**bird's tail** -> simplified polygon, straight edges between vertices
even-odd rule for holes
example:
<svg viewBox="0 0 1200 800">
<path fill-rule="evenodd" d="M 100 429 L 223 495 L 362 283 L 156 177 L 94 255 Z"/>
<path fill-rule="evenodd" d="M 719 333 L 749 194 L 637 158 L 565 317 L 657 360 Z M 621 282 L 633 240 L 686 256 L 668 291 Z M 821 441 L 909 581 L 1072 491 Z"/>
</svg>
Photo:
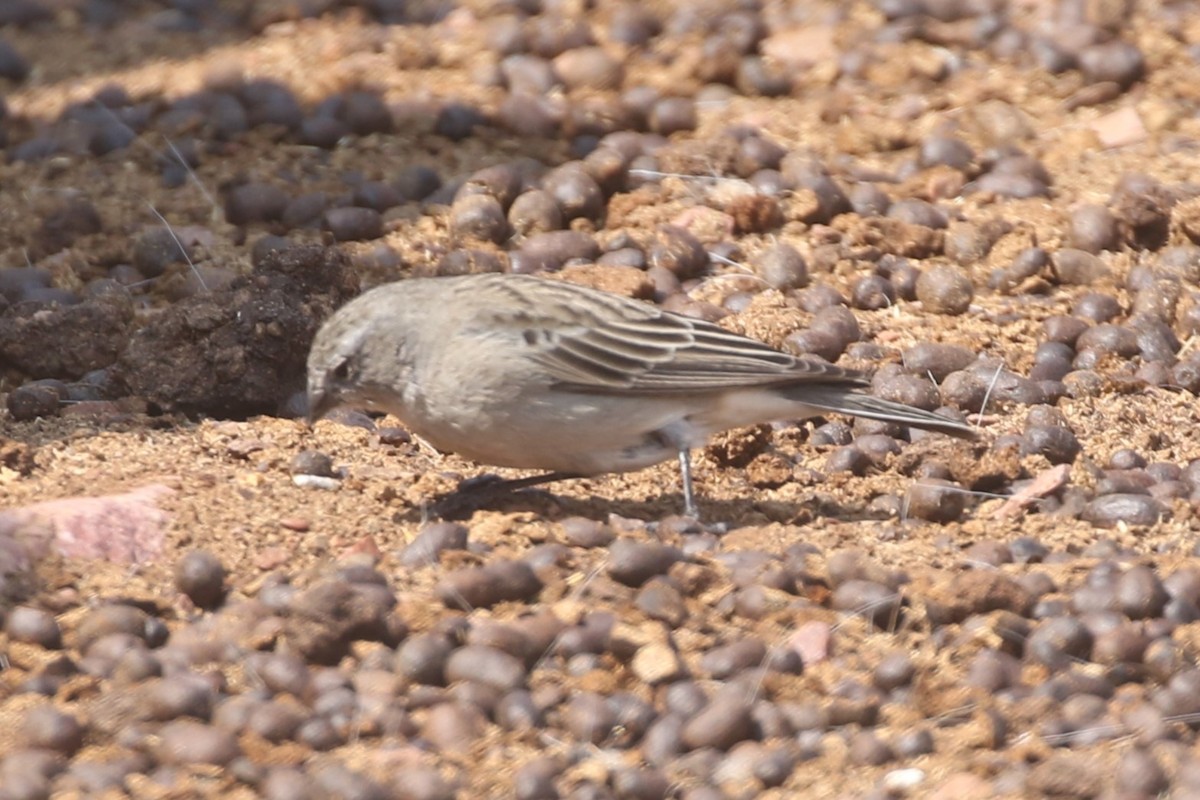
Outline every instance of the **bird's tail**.
<svg viewBox="0 0 1200 800">
<path fill-rule="evenodd" d="M 942 433 L 960 438 L 970 439 L 977 437 L 977 430 L 968 424 L 915 407 L 879 398 L 855 391 L 848 392 L 844 386 L 830 387 L 809 385 L 794 387 L 794 400 L 816 409 L 870 419 L 901 424 Z"/>
</svg>

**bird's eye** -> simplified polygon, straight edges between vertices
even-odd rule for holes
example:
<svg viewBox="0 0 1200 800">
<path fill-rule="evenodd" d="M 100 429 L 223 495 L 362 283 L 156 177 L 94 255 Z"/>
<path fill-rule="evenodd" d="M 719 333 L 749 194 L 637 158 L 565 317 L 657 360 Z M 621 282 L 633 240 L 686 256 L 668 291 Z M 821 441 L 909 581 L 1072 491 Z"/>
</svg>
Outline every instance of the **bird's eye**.
<svg viewBox="0 0 1200 800">
<path fill-rule="evenodd" d="M 346 359 L 339 362 L 332 372 L 332 375 L 335 379 L 340 381 L 345 380 L 349 377 L 350 369 L 350 359 Z"/>
</svg>

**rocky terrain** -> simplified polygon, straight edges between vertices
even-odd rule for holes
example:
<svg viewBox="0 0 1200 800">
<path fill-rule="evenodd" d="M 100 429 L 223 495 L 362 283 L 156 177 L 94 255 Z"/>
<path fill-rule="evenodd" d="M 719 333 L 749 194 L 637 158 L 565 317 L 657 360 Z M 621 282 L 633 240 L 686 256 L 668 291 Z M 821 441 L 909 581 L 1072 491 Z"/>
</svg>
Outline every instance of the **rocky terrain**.
<svg viewBox="0 0 1200 800">
<path fill-rule="evenodd" d="M 0 651 L 0 798 L 559 798 L 1200 797 L 1200 563 L 1196 542 L 1200 496 L 1200 181 L 1200 14 L 1190 2 L 924 0 L 788 3 L 771 0 L 466 0 L 6 0 L 0 4 Z M 833 417 L 725 433 L 695 457 L 704 524 L 684 518 L 675 465 L 558 484 L 501 498 L 459 520 L 430 517 L 433 501 L 487 469 L 425 447 L 392 419 L 344 411 L 310 429 L 303 421 L 303 360 L 321 319 L 364 288 L 405 277 L 489 271 L 534 273 L 609 289 L 710 320 L 788 351 L 871 371 L 876 395 L 966 416 L 980 431 L 973 442 Z"/>
</svg>

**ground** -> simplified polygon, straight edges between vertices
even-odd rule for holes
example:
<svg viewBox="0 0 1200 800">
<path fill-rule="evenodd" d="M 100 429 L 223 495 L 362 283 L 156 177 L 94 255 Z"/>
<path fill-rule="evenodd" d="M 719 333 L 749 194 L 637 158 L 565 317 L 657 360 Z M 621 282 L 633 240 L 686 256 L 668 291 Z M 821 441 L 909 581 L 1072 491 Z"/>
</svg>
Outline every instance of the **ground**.
<svg viewBox="0 0 1200 800">
<path fill-rule="evenodd" d="M 1200 565 L 1195 550 L 1200 370 L 1194 353 L 1200 255 L 1196 65 L 1200 18 L 1187 3 L 543 3 L 128 2 L 30 0 L 0 11 L 6 54 L 0 200 L 0 484 L 1 603 L 0 796 L 217 797 L 576 797 L 1143 796 L 1200 794 L 1193 713 Z M 871 370 L 905 362 L 920 343 L 959 345 L 981 360 L 931 385 L 938 405 L 958 406 L 980 432 L 975 441 L 866 429 L 851 454 L 835 418 L 727 433 L 695 457 L 703 525 L 684 519 L 676 465 L 573 481 L 498 499 L 448 527 L 429 516 L 434 499 L 488 468 L 430 449 L 391 419 L 344 413 L 310 427 L 301 417 L 304 354 L 321 318 L 362 288 L 407 277 L 535 263 L 549 273 L 659 302 L 787 349 L 838 291 L 860 327 L 832 353 L 841 365 Z M 542 251 L 514 230 L 482 241 L 455 182 L 499 164 L 483 194 L 533 186 L 545 169 L 624 146 L 606 133 L 651 128 L 594 208 L 568 224 L 601 247 L 648 254 L 640 269 Z M 759 256 L 781 242 L 804 256 L 807 278 L 775 280 Z M 1085 320 L 1091 340 L 1055 335 L 1058 314 Z M 711 253 L 694 273 L 673 248 L 680 240 Z M 948 265 L 950 277 L 904 289 L 905 269 L 931 275 Z M 649 107 L 642 86 L 695 104 Z M 414 190 L 417 165 L 450 188 Z M 883 189 L 890 212 L 869 210 L 869 186 Z M 1032 246 L 1050 258 L 1021 271 Z M 347 223 L 337 209 L 373 209 Z M 584 164 L 601 185 L 602 158 Z"/>
</svg>

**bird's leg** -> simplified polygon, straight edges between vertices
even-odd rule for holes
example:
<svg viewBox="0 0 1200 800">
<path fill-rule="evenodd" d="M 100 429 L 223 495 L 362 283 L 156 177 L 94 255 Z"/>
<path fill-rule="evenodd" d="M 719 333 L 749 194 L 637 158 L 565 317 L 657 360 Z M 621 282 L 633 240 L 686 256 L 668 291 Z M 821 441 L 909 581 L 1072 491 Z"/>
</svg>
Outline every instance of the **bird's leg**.
<svg viewBox="0 0 1200 800">
<path fill-rule="evenodd" d="M 681 474 L 685 508 L 683 513 L 688 517 L 699 519 L 699 513 L 696 503 L 691 474 L 690 449 L 686 447 L 681 447 L 678 452 L 678 458 Z"/>
</svg>

